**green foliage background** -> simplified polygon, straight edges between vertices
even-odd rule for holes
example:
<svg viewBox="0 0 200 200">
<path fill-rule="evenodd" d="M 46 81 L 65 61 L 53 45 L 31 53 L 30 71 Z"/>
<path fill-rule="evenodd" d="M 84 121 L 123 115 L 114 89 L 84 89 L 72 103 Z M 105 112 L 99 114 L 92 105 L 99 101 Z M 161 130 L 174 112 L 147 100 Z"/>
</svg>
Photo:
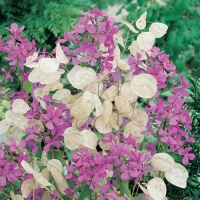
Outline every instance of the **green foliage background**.
<svg viewBox="0 0 200 200">
<path fill-rule="evenodd" d="M 200 116 L 199 101 L 199 96 L 200 87 L 199 80 L 200 74 L 199 70 L 200 62 L 200 0 L 162 0 L 167 5 L 161 6 L 154 0 L 138 0 L 137 4 L 130 0 L 55 0 L 0 0 L 0 33 L 5 39 L 8 35 L 8 31 L 4 29 L 10 26 L 11 23 L 16 22 L 19 26 L 26 25 L 24 36 L 30 39 L 35 39 L 38 47 L 44 47 L 51 51 L 57 38 L 62 36 L 65 31 L 70 31 L 78 20 L 79 12 L 81 10 L 85 11 L 90 10 L 94 7 L 101 9 L 105 9 L 110 6 L 119 4 L 120 9 L 116 12 L 119 16 L 124 10 L 128 11 L 127 21 L 132 21 L 141 15 L 144 11 L 148 11 L 147 20 L 151 22 L 162 22 L 168 25 L 169 29 L 165 36 L 156 40 L 156 45 L 170 54 L 172 60 L 177 67 L 178 73 L 182 72 L 188 77 L 192 70 L 194 79 L 189 79 L 192 84 L 191 91 L 192 97 L 188 103 L 190 109 L 192 109 L 191 113 L 193 117 L 193 131 L 190 133 L 195 137 L 197 141 L 193 146 L 197 159 L 187 166 L 190 176 L 187 189 L 183 190 L 168 184 L 168 195 L 170 200 L 196 200 L 200 199 L 200 173 L 199 169 L 200 163 L 199 155 L 200 149 L 200 143 L 199 139 L 200 129 L 199 120 Z M 2 73 L 0 72 L 1 79 L 3 80 L 0 86 L 1 90 L 5 91 L 5 88 L 10 88 L 10 91 L 6 91 L 8 95 L 12 91 L 18 91 L 20 88 L 20 83 L 17 78 L 19 74 L 15 74 L 16 79 L 14 84 L 2 78 Z M 0 101 L 0 119 L 2 118 L 6 109 L 8 109 L 8 105 L 5 99 Z M 6 55 L 0 54 L 0 61 L 1 67 L 7 68 L 7 64 L 2 58 Z"/>
</svg>

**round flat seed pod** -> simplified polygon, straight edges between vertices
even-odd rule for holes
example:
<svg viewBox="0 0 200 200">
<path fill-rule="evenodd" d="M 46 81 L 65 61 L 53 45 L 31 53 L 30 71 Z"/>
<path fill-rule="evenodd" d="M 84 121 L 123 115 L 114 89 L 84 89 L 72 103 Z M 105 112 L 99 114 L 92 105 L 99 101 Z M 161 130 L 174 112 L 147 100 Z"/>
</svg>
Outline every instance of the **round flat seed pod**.
<svg viewBox="0 0 200 200">
<path fill-rule="evenodd" d="M 113 117 L 110 117 L 109 122 L 111 125 L 113 129 L 118 130 L 119 130 L 119 126 L 117 124 L 114 119 L 111 118 Z"/>
<path fill-rule="evenodd" d="M 13 112 L 16 113 L 22 114 L 26 114 L 27 111 L 31 109 L 30 108 L 28 104 L 22 99 L 18 99 L 14 100 L 14 101 L 12 105 Z"/>
<path fill-rule="evenodd" d="M 63 135 L 64 137 L 64 142 L 67 148 L 71 150 L 73 150 L 78 149 L 80 145 L 82 145 L 84 141 L 83 142 L 83 138 L 82 135 L 75 133 L 68 133 Z"/>
<path fill-rule="evenodd" d="M 95 81 L 96 77 L 96 73 L 93 69 L 85 67 L 83 68 L 82 68 L 75 74 L 74 79 L 75 82 L 77 86 L 77 89 L 82 89 L 88 86 L 93 82 Z"/>
<path fill-rule="evenodd" d="M 67 108 L 71 108 L 74 102 L 79 98 L 80 94 L 76 94 L 78 95 L 70 95 L 66 96 L 63 100 L 62 98 L 62 103 L 66 104 Z"/>
<path fill-rule="evenodd" d="M 51 199 L 50 193 L 47 191 L 45 191 L 42 193 L 41 200 L 47 200 Z"/>
<path fill-rule="evenodd" d="M 103 112 L 103 106 L 99 98 L 99 95 L 98 97 L 95 93 L 94 96 L 94 100 L 96 113 L 96 117 L 99 117 Z"/>
<path fill-rule="evenodd" d="M 59 82 L 53 82 L 53 83 L 45 85 L 44 89 L 48 91 L 53 91 L 61 89 L 63 89 L 63 84 Z"/>
<path fill-rule="evenodd" d="M 174 168 L 175 164 L 174 160 L 169 154 L 165 153 L 159 153 L 155 154 L 152 158 L 152 166 L 160 171 L 162 171 L 166 172 L 172 170 Z"/>
<path fill-rule="evenodd" d="M 122 124 L 123 120 L 123 119 L 122 115 L 117 112 L 112 112 L 111 117 L 118 126 L 120 126 Z"/>
<path fill-rule="evenodd" d="M 101 98 L 103 98 L 105 100 L 109 99 L 110 101 L 114 101 L 114 98 L 117 96 L 118 92 L 118 88 L 115 86 L 113 85 L 111 86 L 104 91 L 101 96 Z"/>
<path fill-rule="evenodd" d="M 131 23 L 124 21 L 121 22 L 126 25 L 132 32 L 137 33 L 139 32 L 133 27 L 133 25 Z"/>
<path fill-rule="evenodd" d="M 29 64 L 27 64 L 25 63 L 24 65 L 29 68 L 39 68 L 39 63 L 37 62 L 33 62 Z"/>
<path fill-rule="evenodd" d="M 119 43 L 124 49 L 125 47 L 125 45 L 123 40 L 122 33 L 123 32 L 119 31 L 117 33 L 113 35 L 113 38 L 116 44 Z"/>
<path fill-rule="evenodd" d="M 91 106 L 91 113 L 93 111 L 95 106 L 95 102 L 93 94 L 87 91 L 84 91 L 83 95 L 82 96 L 82 102 L 87 103 L 89 103 Z"/>
<path fill-rule="evenodd" d="M 169 171 L 168 170 L 165 174 L 165 178 L 172 184 L 178 187 L 182 188 L 186 188 L 188 176 L 188 172 L 186 168 L 182 165 L 178 163 L 175 163 L 173 169 Z"/>
<path fill-rule="evenodd" d="M 134 109 L 133 111 L 133 115 L 131 119 L 133 123 L 137 126 L 141 127 L 145 127 L 147 125 L 148 121 L 148 116 L 146 112 L 142 110 L 138 109 Z"/>
<path fill-rule="evenodd" d="M 18 118 L 14 121 L 14 125 L 25 131 L 26 129 L 27 127 L 28 129 L 28 118 L 27 118 L 23 116 L 22 116 Z"/>
<path fill-rule="evenodd" d="M 111 142 L 105 143 L 104 144 L 101 140 L 99 143 L 99 145 L 101 148 L 102 149 L 106 151 L 109 150 L 109 149 L 112 144 Z"/>
<path fill-rule="evenodd" d="M 14 122 L 17 118 L 22 116 L 22 114 L 16 113 L 12 111 L 14 110 L 8 110 L 7 112 L 6 110 L 5 117 L 5 118 L 8 124 L 13 126 L 14 124 Z"/>
<path fill-rule="evenodd" d="M 98 131 L 99 132 L 103 134 L 104 134 L 108 133 L 112 131 L 112 126 L 109 122 L 106 124 L 104 119 L 101 115 L 100 117 L 98 117 L 95 123 L 95 126 Z"/>
<path fill-rule="evenodd" d="M 122 70 L 125 71 L 129 70 L 130 69 L 130 65 L 124 61 L 120 59 L 118 59 L 117 62 L 118 67 Z"/>
<path fill-rule="evenodd" d="M 8 130 L 7 135 L 8 142 L 9 140 L 9 138 L 14 138 L 16 142 L 17 146 L 18 145 L 22 138 L 24 134 L 24 131 L 19 128 L 15 126 L 12 127 L 11 126 Z"/>
<path fill-rule="evenodd" d="M 97 144 L 98 140 L 97 136 L 92 131 L 88 130 L 84 130 L 80 132 L 80 135 L 84 136 L 83 137 L 83 146 L 84 146 L 90 149 L 94 149 L 92 150 L 96 149 Z"/>
<path fill-rule="evenodd" d="M 131 87 L 131 82 L 125 82 L 121 87 L 120 91 L 120 95 L 124 97 L 128 100 L 132 102 L 136 101 L 138 97 L 132 90 Z"/>
<path fill-rule="evenodd" d="M 147 195 L 149 195 L 148 190 L 145 188 L 139 183 L 139 186 L 142 191 Z"/>
<path fill-rule="evenodd" d="M 72 95 L 71 94 L 70 90 L 64 88 L 62 89 L 56 91 L 56 92 L 52 97 L 52 99 L 58 100 L 62 100 L 68 96 L 68 95 Z"/>
<path fill-rule="evenodd" d="M 45 77 L 45 78 L 40 81 L 41 84 L 49 84 L 53 83 L 57 81 L 61 78 L 61 73 L 60 75 L 59 71 L 56 71 L 52 73 L 48 73 Z"/>
<path fill-rule="evenodd" d="M 38 52 L 34 52 L 33 55 L 29 56 L 26 60 L 26 64 L 29 64 L 36 60 L 38 57 Z"/>
<path fill-rule="evenodd" d="M 62 163 L 57 159 L 52 159 L 48 161 L 47 166 L 47 168 L 50 172 L 51 167 L 53 166 L 57 168 L 60 172 L 61 174 L 62 172 L 63 167 L 62 169 Z"/>
<path fill-rule="evenodd" d="M 27 173 L 32 174 L 35 172 L 35 171 L 31 165 L 24 160 L 22 160 L 21 163 L 22 167 L 24 168 Z"/>
<path fill-rule="evenodd" d="M 45 179 L 42 175 L 41 173 L 35 172 L 33 174 L 34 179 L 40 184 L 43 186 L 48 186 L 53 185 Z"/>
<path fill-rule="evenodd" d="M 80 119 L 84 119 L 88 118 L 91 113 L 91 105 L 89 103 L 81 102 L 79 103 L 78 103 L 72 107 L 71 106 L 70 112 L 72 117 L 73 116 L 75 118 Z"/>
<path fill-rule="evenodd" d="M 52 73 L 56 71 L 57 71 L 57 70 L 59 67 L 59 61 L 57 59 L 53 58 L 43 58 L 40 63 L 40 66 L 39 66 L 41 70 L 45 73 Z"/>
<path fill-rule="evenodd" d="M 31 192 L 37 188 L 35 185 L 35 181 L 32 177 L 31 179 L 28 179 L 24 181 L 23 182 L 21 186 L 22 197 L 23 196 L 25 198 L 27 198 Z"/>
<path fill-rule="evenodd" d="M 56 183 L 60 192 L 65 195 L 66 195 L 65 192 L 66 189 L 69 188 L 69 187 L 66 181 L 60 172 L 56 167 L 52 166 L 50 171 L 52 175 L 52 176 Z"/>
<path fill-rule="evenodd" d="M 133 41 L 129 47 L 130 53 L 136 58 L 137 57 L 137 53 L 141 54 L 142 58 L 141 56 L 140 60 L 146 60 L 147 58 L 146 52 L 140 48 L 137 42 L 138 41 Z"/>
<path fill-rule="evenodd" d="M 166 186 L 163 180 L 160 178 L 155 177 L 155 178 L 152 179 L 148 182 L 147 187 L 148 192 L 153 199 L 155 200 L 159 200 L 163 199 L 166 195 Z"/>
<path fill-rule="evenodd" d="M 129 113 L 131 111 L 131 107 L 129 102 L 125 97 L 121 96 L 116 96 L 115 99 L 114 97 L 115 105 L 117 109 L 119 112 L 120 113 Z"/>
<path fill-rule="evenodd" d="M 75 127 L 71 127 L 67 128 L 64 132 L 64 134 L 70 134 L 68 133 L 73 134 L 78 134 L 81 132 Z"/>
<path fill-rule="evenodd" d="M 39 68 L 34 68 L 30 74 L 29 73 L 28 80 L 33 83 L 39 82 L 43 79 L 45 78 L 46 74 Z"/>
<path fill-rule="evenodd" d="M 110 118 L 112 113 L 112 104 L 110 100 L 105 100 L 103 104 L 103 112 L 101 116 L 105 119 L 104 120 L 105 124 L 108 124 Z"/>
<path fill-rule="evenodd" d="M 120 53 L 121 55 L 120 50 L 120 49 L 117 44 L 116 46 L 113 53 L 114 57 L 116 61 L 119 59 L 120 59 Z"/>
<path fill-rule="evenodd" d="M 4 134 L 9 128 L 10 126 L 6 120 L 4 119 L 0 121 L 0 134 Z"/>
<path fill-rule="evenodd" d="M 60 63 L 67 64 L 68 63 L 68 59 L 63 51 L 61 46 L 60 43 L 57 43 L 56 46 L 56 58 Z"/>
<path fill-rule="evenodd" d="M 155 39 L 155 37 L 153 33 L 149 32 L 144 32 L 140 33 L 137 37 L 137 42 L 140 48 L 143 50 L 147 51 L 152 49 Z"/>
<path fill-rule="evenodd" d="M 144 98 L 151 98 L 156 94 L 157 90 L 157 82 L 153 75 L 147 74 L 139 74 L 132 79 L 131 84 L 131 88 L 134 93 L 138 96 Z"/>
<path fill-rule="evenodd" d="M 79 128 L 85 124 L 87 122 L 88 118 L 84 119 L 78 119 L 74 118 L 72 122 L 72 126 L 75 127 Z"/>
<path fill-rule="evenodd" d="M 70 83 L 74 88 L 78 88 L 78 87 L 75 81 L 75 75 L 78 71 L 82 69 L 82 67 L 78 65 L 75 65 L 70 71 L 67 75 L 67 77 Z"/>
<path fill-rule="evenodd" d="M 155 38 L 160 38 L 164 35 L 166 34 L 168 27 L 168 26 L 162 23 L 156 22 L 157 23 L 152 23 L 150 27 L 149 26 L 149 31 L 155 35 Z"/>
<path fill-rule="evenodd" d="M 102 93 L 103 89 L 103 84 L 98 82 L 94 82 L 88 86 L 85 90 L 92 93 L 98 95 L 99 97 Z"/>
<path fill-rule="evenodd" d="M 145 28 L 146 26 L 146 22 L 147 12 L 145 12 L 140 16 L 141 17 L 137 19 L 136 23 L 136 27 L 141 30 Z"/>
<path fill-rule="evenodd" d="M 131 133 L 136 139 L 136 140 L 140 142 L 142 139 L 143 141 L 144 135 L 141 135 L 141 133 L 144 129 L 144 127 L 139 127 L 134 124 L 133 121 L 131 121 L 127 123 L 124 130 L 124 134 L 127 138 Z"/>
</svg>

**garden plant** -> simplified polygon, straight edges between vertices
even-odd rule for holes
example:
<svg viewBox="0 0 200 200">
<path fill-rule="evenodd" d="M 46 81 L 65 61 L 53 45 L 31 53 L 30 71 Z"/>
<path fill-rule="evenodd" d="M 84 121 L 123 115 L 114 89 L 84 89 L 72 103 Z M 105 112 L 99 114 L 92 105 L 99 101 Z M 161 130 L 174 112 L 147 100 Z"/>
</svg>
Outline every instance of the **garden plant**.
<svg viewBox="0 0 200 200">
<path fill-rule="evenodd" d="M 12 73 L 18 73 L 21 83 L 21 91 L 17 91 L 11 94 L 10 107 L 0 125 L 0 134 L 7 132 L 7 143 L 1 143 L 0 150 L 0 190 L 1 198 L 17 200 L 26 199 L 42 200 L 53 199 L 76 199 L 123 200 L 128 199 L 167 200 L 167 185 L 169 183 L 183 190 L 187 187 L 188 172 L 185 166 L 195 159 L 192 146 L 196 141 L 190 134 L 192 119 L 186 107 L 185 101 L 189 96 L 188 89 L 190 84 L 184 78 L 184 74 L 178 74 L 175 65 L 171 63 L 169 55 L 154 45 L 155 41 L 165 35 L 168 29 L 167 25 L 159 22 L 150 22 L 146 20 L 147 11 L 131 22 L 121 21 L 122 26 L 116 25 L 114 18 L 107 16 L 105 11 L 95 8 L 89 12 L 81 12 L 81 16 L 72 31 L 65 31 L 63 38 L 56 39 L 54 48 L 49 53 L 44 47 L 37 48 L 35 40 L 31 41 L 23 36 L 24 26 L 20 27 L 14 22 L 8 29 L 10 33 L 9 38 L 1 38 L 0 45 L 0 51 L 4 53 L 5 59 L 10 64 L 8 69 L 1 68 L 8 80 L 15 82 Z M 176 162 L 176 156 L 181 157 L 181 162 Z M 167 98 L 164 92 L 170 92 Z M 131 45 L 127 44 L 131 39 Z M 125 54 L 129 50 L 129 55 Z M 1 95 L 3 99 L 3 90 Z"/>
</svg>

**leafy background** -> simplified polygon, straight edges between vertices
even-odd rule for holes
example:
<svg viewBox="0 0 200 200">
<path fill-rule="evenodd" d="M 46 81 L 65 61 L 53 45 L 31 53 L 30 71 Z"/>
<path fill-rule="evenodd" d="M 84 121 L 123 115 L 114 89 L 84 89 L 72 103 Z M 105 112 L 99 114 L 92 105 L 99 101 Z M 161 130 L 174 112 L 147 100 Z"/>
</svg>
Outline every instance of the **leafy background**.
<svg viewBox="0 0 200 200">
<path fill-rule="evenodd" d="M 187 166 L 190 175 L 187 188 L 183 190 L 168 183 L 168 196 L 170 200 L 196 200 L 200 199 L 200 169 L 199 171 L 200 161 L 199 155 L 200 149 L 200 142 L 199 138 L 200 130 L 200 106 L 199 102 L 200 92 L 200 31 L 200 0 L 140 0 L 136 1 L 128 0 L 67 0 L 22 0 L 18 1 L 14 0 L 0 0 L 0 33 L 5 39 L 8 35 L 8 31 L 4 29 L 10 26 L 11 23 L 16 22 L 19 26 L 26 25 L 24 36 L 30 39 L 35 39 L 38 47 L 42 46 L 50 50 L 54 47 L 55 42 L 58 37 L 62 37 L 63 33 L 67 30 L 71 30 L 72 26 L 77 22 L 80 10 L 86 11 L 96 7 L 100 9 L 107 9 L 110 14 L 120 19 L 130 21 L 134 20 L 141 15 L 144 11 L 148 11 L 147 20 L 151 22 L 162 22 L 168 25 L 169 29 L 165 36 L 156 40 L 156 45 L 167 52 L 176 66 L 178 73 L 183 72 L 190 81 L 191 85 L 190 91 L 192 97 L 187 101 L 193 117 L 193 129 L 191 132 L 192 136 L 196 138 L 196 143 L 192 145 L 197 158 Z M 0 89 L 8 95 L 12 92 L 20 89 L 20 83 L 17 78 L 18 73 L 15 74 L 15 84 L 3 78 L 3 75 L 0 71 L 1 81 Z M 6 97 L 0 101 L 0 120 L 9 106 Z M 0 53 L 0 61 L 1 67 L 7 68 L 7 63 L 3 60 L 4 55 Z"/>
</svg>

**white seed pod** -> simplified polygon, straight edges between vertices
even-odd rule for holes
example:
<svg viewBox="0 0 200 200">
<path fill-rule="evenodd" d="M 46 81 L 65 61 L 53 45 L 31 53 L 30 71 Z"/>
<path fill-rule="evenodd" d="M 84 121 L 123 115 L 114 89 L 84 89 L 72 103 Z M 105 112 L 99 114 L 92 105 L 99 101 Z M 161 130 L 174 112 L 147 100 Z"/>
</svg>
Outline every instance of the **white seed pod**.
<svg viewBox="0 0 200 200">
<path fill-rule="evenodd" d="M 182 188 L 186 188 L 188 176 L 188 172 L 186 168 L 182 165 L 178 163 L 175 163 L 173 169 L 170 169 L 172 170 L 166 172 L 165 174 L 165 178 L 172 184 L 178 187 Z"/>
<path fill-rule="evenodd" d="M 47 167 L 45 168 L 41 171 L 42 176 L 47 180 L 49 180 L 49 172 Z M 59 167 L 60 169 L 60 165 L 59 163 Z M 61 165 L 62 165 L 62 164 L 61 163 Z"/>
<path fill-rule="evenodd" d="M 149 28 L 149 31 L 155 35 L 155 38 L 160 38 L 164 35 L 166 34 L 168 27 L 168 26 L 162 23 L 156 22 L 154 24 L 153 22 Z"/>
<path fill-rule="evenodd" d="M 79 65 L 75 65 L 69 72 L 68 74 L 67 72 L 67 77 L 70 83 L 74 88 L 78 88 L 78 87 L 75 81 L 75 75 L 78 71 L 82 69 L 83 68 Z"/>
<path fill-rule="evenodd" d="M 120 126 L 122 124 L 123 120 L 123 119 L 122 115 L 117 112 L 112 112 L 111 117 L 118 126 Z"/>
<path fill-rule="evenodd" d="M 159 173 L 160 171 L 154 167 L 153 168 L 151 172 L 154 178 L 155 177 L 159 177 Z"/>
<path fill-rule="evenodd" d="M 140 60 L 146 60 L 147 58 L 146 52 L 140 48 L 137 42 L 138 41 L 133 41 L 129 47 L 130 53 L 136 58 L 137 57 L 137 53 L 141 54 L 141 56 Z"/>
<path fill-rule="evenodd" d="M 84 130 L 80 132 L 80 135 L 84 136 L 83 137 L 83 146 L 87 147 L 87 148 L 95 150 L 97 145 L 98 139 L 94 132 L 93 132 L 89 130 Z"/>
<path fill-rule="evenodd" d="M 118 67 L 122 70 L 125 71 L 129 70 L 130 69 L 130 65 L 124 61 L 120 59 L 118 59 L 117 62 Z"/>
<path fill-rule="evenodd" d="M 32 55 L 28 57 L 27 57 L 25 65 L 26 64 L 30 64 L 35 61 L 38 57 L 38 52 L 34 52 L 33 55 Z"/>
<path fill-rule="evenodd" d="M 155 37 L 153 33 L 149 32 L 144 32 L 140 33 L 137 37 L 137 42 L 139 46 L 142 50 L 148 51 L 152 49 L 155 39 Z"/>
<path fill-rule="evenodd" d="M 137 19 L 136 23 L 136 27 L 141 30 L 145 28 L 146 26 L 146 22 L 147 12 L 145 12 Z"/>
<path fill-rule="evenodd" d="M 23 200 L 25 199 L 21 196 L 23 195 L 18 194 L 14 194 L 13 191 L 10 191 L 11 200 Z"/>
<path fill-rule="evenodd" d="M 63 84 L 59 82 L 53 82 L 53 83 L 45 85 L 44 90 L 49 91 L 53 91 L 63 89 Z"/>
<path fill-rule="evenodd" d="M 63 100 L 62 98 L 62 103 L 66 104 L 67 109 L 68 108 L 71 108 L 74 102 L 74 100 L 75 102 L 78 97 L 79 99 L 80 94 L 76 94 L 78 95 L 70 95 L 66 96 Z"/>
<path fill-rule="evenodd" d="M 30 179 L 28 179 L 24 181 L 23 182 L 21 186 L 22 197 L 23 196 L 25 198 L 27 198 L 32 191 L 38 188 L 37 187 L 35 184 L 35 180 L 32 178 Z"/>
<path fill-rule="evenodd" d="M 132 91 L 131 87 L 131 83 L 130 82 L 126 82 L 121 86 L 120 91 L 120 96 L 122 96 L 126 98 L 128 100 L 132 102 L 135 102 L 137 100 L 138 96 Z"/>
<path fill-rule="evenodd" d="M 75 118 L 74 118 L 72 122 L 72 126 L 75 127 L 79 128 L 87 122 L 88 118 L 84 119 L 77 118 L 79 119 Z"/>
<path fill-rule="evenodd" d="M 96 117 L 99 117 L 103 112 L 103 106 L 99 98 L 100 97 L 95 94 L 94 95 L 94 99 L 96 114 L 95 112 Z"/>
<path fill-rule="evenodd" d="M 13 126 L 14 124 L 14 122 L 17 118 L 22 116 L 22 114 L 16 113 L 12 111 L 14 110 L 10 110 L 6 111 L 5 115 L 5 119 L 9 125 Z"/>
<path fill-rule="evenodd" d="M 29 68 L 39 68 L 39 63 L 37 62 L 33 62 L 29 64 L 27 64 L 25 63 L 24 65 Z"/>
<path fill-rule="evenodd" d="M 156 94 L 157 88 L 157 82 L 153 75 L 147 74 L 139 74 L 132 79 L 131 84 L 131 88 L 134 93 L 138 96 L 144 98 L 151 98 Z"/>
<path fill-rule="evenodd" d="M 64 53 L 60 44 L 61 43 L 57 43 L 56 46 L 56 58 L 60 63 L 67 64 L 68 63 L 68 59 Z"/>
<path fill-rule="evenodd" d="M 133 27 L 133 25 L 131 23 L 124 21 L 121 22 L 126 25 L 132 32 L 137 33 L 139 32 Z"/>
<path fill-rule="evenodd" d="M 85 90 L 92 93 L 98 95 L 99 97 L 102 93 L 103 89 L 103 84 L 98 82 L 95 82 L 91 83 L 88 87 L 87 86 Z"/>
<path fill-rule="evenodd" d="M 22 116 L 18 118 L 14 121 L 14 125 L 25 131 L 28 127 L 29 126 L 28 123 L 28 118 L 27 118 L 23 116 Z"/>
<path fill-rule="evenodd" d="M 66 181 L 60 172 L 56 167 L 52 166 L 50 170 L 51 173 L 53 178 L 55 181 L 57 185 L 60 192 L 65 195 L 65 191 L 68 187 L 69 189 L 69 187 Z"/>
<path fill-rule="evenodd" d="M 60 172 L 61 174 L 62 172 L 62 163 L 57 159 L 52 159 L 48 161 L 47 166 L 47 168 L 50 172 L 50 168 L 53 166 L 57 168 Z"/>
<path fill-rule="evenodd" d="M 101 98 L 105 99 L 103 100 L 108 100 L 109 98 L 110 101 L 114 101 L 114 98 L 117 96 L 118 92 L 118 88 L 114 85 L 111 86 L 104 91 L 101 96 Z"/>
<path fill-rule="evenodd" d="M 68 133 L 66 134 L 67 133 L 63 134 L 64 138 L 64 142 L 66 146 L 68 149 L 73 150 L 78 149 L 81 144 L 83 144 L 84 141 L 82 135 L 75 133 Z"/>
<path fill-rule="evenodd" d="M 39 82 L 43 79 L 45 78 L 46 74 L 39 68 L 34 68 L 30 74 L 29 73 L 28 80 L 33 83 Z"/>
<path fill-rule="evenodd" d="M 71 115 L 72 116 L 77 119 L 84 119 L 88 118 L 91 113 L 91 105 L 89 103 L 81 102 L 76 104 L 72 107 L 71 107 L 70 111 Z"/>
<path fill-rule="evenodd" d="M 118 130 L 119 130 L 119 126 L 117 124 L 114 119 L 111 118 L 113 117 L 110 117 L 109 122 L 111 125 L 113 129 Z"/>
<path fill-rule="evenodd" d="M 82 96 L 81 102 L 88 103 L 91 105 L 91 113 L 93 111 L 95 106 L 95 102 L 93 94 L 87 91 L 84 91 L 83 95 Z"/>
<path fill-rule="evenodd" d="M 131 133 L 136 139 L 136 141 L 141 142 L 142 142 L 143 138 L 144 140 L 144 135 L 141 135 L 141 132 L 146 129 L 143 127 L 139 127 L 134 124 L 133 121 L 131 121 L 127 123 L 124 130 L 124 134 L 127 138 Z"/>
<path fill-rule="evenodd" d="M 58 70 L 52 73 L 48 73 L 40 82 L 42 84 L 49 84 L 53 83 L 57 81 L 61 78 L 61 75 L 59 71 Z"/>
<path fill-rule="evenodd" d="M 109 123 L 105 124 L 105 121 L 103 117 L 101 115 L 100 118 L 99 116 L 95 122 L 95 126 L 98 131 L 99 132 L 103 134 L 104 134 L 108 133 L 112 131 L 112 127 L 111 123 L 107 122 Z"/>
<path fill-rule="evenodd" d="M 99 145 L 101 148 L 102 149 L 106 151 L 110 149 L 109 148 L 113 143 L 112 142 L 104 143 L 101 141 L 100 140 Z"/>
<path fill-rule="evenodd" d="M 27 111 L 31 109 L 30 108 L 28 104 L 22 99 L 18 99 L 14 100 L 14 101 L 12 105 L 12 109 L 14 113 L 25 114 L 26 114 Z"/>
<path fill-rule="evenodd" d="M 137 126 L 141 127 L 145 127 L 147 125 L 148 121 L 148 116 L 146 112 L 142 110 L 138 109 L 134 109 L 133 112 L 133 114 L 131 118 L 132 122 Z"/>
<path fill-rule="evenodd" d="M 16 142 L 17 146 L 18 145 L 22 138 L 24 134 L 24 131 L 19 128 L 15 126 L 12 127 L 11 126 L 8 130 L 7 135 L 8 142 L 9 140 L 9 138 L 14 138 Z"/>
<path fill-rule="evenodd" d="M 165 172 L 169 171 L 173 169 L 175 164 L 174 160 L 169 154 L 165 153 L 158 153 L 154 155 L 151 160 L 152 162 L 152 166 L 160 171 L 164 171 Z"/>
<path fill-rule="evenodd" d="M 52 99 L 58 100 L 62 100 L 68 96 L 72 94 L 71 93 L 70 90 L 64 88 L 62 89 L 56 91 L 56 92 L 52 97 Z"/>
<path fill-rule="evenodd" d="M 118 45 L 116 45 L 113 53 L 115 59 L 117 62 L 120 58 L 120 53 L 121 55 L 120 51 L 120 47 L 119 49 Z"/>
<path fill-rule="evenodd" d="M 103 104 L 103 112 L 101 116 L 105 119 L 104 120 L 105 124 L 108 124 L 110 118 L 112 113 L 112 104 L 110 100 L 105 100 Z"/>
<path fill-rule="evenodd" d="M 125 45 L 123 40 L 122 33 L 123 32 L 119 31 L 113 35 L 113 38 L 116 44 L 119 43 L 124 49 L 125 47 Z"/>
<path fill-rule="evenodd" d="M 22 160 L 21 163 L 22 167 L 24 168 L 27 173 L 31 174 L 35 173 L 35 171 L 31 165 L 24 160 Z"/>
<path fill-rule="evenodd" d="M 129 102 L 125 97 L 121 96 L 116 96 L 115 99 L 114 97 L 115 105 L 117 109 L 119 112 L 120 113 L 129 113 L 131 111 L 131 107 Z"/>
<path fill-rule="evenodd" d="M 57 71 L 57 70 L 59 67 L 59 61 L 55 58 L 44 58 L 40 61 L 39 65 L 40 69 L 45 73 L 52 73 L 56 71 Z"/>
<path fill-rule="evenodd" d="M 148 190 L 145 188 L 139 183 L 138 184 L 139 186 L 142 191 L 147 195 L 149 195 Z"/>
<path fill-rule="evenodd" d="M 53 185 L 45 179 L 42 175 L 41 173 L 35 172 L 33 174 L 34 179 L 40 184 L 43 186 L 46 186 L 44 187 L 48 186 Z"/>
<path fill-rule="evenodd" d="M 74 79 L 75 83 L 77 87 L 77 89 L 82 89 L 88 86 L 93 82 L 94 82 L 96 77 L 96 72 L 92 69 L 87 67 L 83 67 L 85 68 L 82 68 L 75 74 Z"/>
<path fill-rule="evenodd" d="M 10 126 L 6 120 L 4 119 L 0 121 L 0 135 L 5 133 L 9 128 Z"/>
<path fill-rule="evenodd" d="M 147 187 L 148 192 L 153 199 L 155 200 L 159 200 L 163 199 L 166 195 L 166 186 L 163 180 L 160 178 L 155 177 L 155 178 L 152 179 L 148 182 Z"/>
</svg>

